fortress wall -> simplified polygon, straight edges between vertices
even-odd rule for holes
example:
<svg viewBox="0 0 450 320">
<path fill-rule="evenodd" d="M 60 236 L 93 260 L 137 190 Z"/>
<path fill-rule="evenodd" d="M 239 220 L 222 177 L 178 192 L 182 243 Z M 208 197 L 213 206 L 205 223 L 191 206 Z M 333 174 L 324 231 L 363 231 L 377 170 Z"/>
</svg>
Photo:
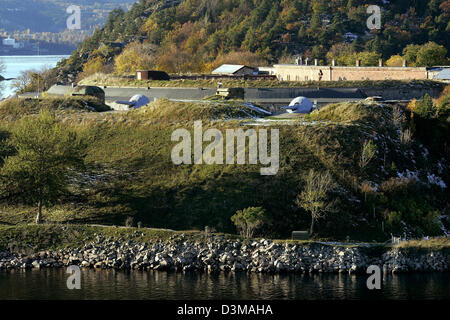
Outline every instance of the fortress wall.
<svg viewBox="0 0 450 320">
<path fill-rule="evenodd" d="M 342 67 L 320 66 L 292 65 L 274 65 L 275 73 L 280 81 L 318 81 L 319 79 L 320 71 L 322 73 L 322 77 L 321 81 L 348 81 L 371 80 L 421 80 L 428 79 L 428 72 L 426 68 L 400 67 Z"/>
</svg>

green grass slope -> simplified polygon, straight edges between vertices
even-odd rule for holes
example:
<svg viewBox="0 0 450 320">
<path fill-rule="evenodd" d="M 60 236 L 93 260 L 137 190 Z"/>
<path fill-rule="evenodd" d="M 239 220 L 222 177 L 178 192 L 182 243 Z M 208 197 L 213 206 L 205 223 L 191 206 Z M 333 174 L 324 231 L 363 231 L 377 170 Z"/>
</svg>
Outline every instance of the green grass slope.
<svg viewBox="0 0 450 320">
<path fill-rule="evenodd" d="M 229 218 L 238 210 L 251 206 L 263 206 L 269 214 L 268 221 L 260 234 L 273 237 L 288 237 L 292 230 L 306 230 L 311 220 L 307 212 L 296 207 L 295 198 L 304 186 L 304 178 L 310 168 L 330 171 L 339 187 L 331 197 L 338 202 L 336 212 L 319 221 L 317 229 L 321 238 L 344 239 L 347 235 L 360 240 L 385 240 L 391 232 L 397 233 L 404 230 L 416 235 L 441 233 L 442 223 L 437 220 L 435 212 L 446 217 L 446 190 L 428 181 L 427 176 L 433 174 L 442 178 L 448 186 L 448 168 L 441 172 L 437 168 L 446 164 L 426 155 L 425 147 L 415 140 L 406 146 L 400 142 L 400 133 L 392 126 L 392 108 L 371 102 L 334 104 L 294 121 L 282 121 L 258 122 L 253 112 L 236 102 L 175 103 L 162 100 L 140 109 L 117 113 L 101 113 L 80 111 L 63 114 L 65 123 L 78 131 L 88 141 L 87 170 L 76 175 L 71 193 L 56 206 L 45 210 L 44 221 L 73 224 L 94 223 L 122 225 L 130 215 L 136 222 L 141 221 L 144 226 L 179 230 L 202 229 L 208 225 L 222 232 L 236 232 Z M 216 128 L 224 132 L 227 128 L 280 129 L 280 169 L 276 176 L 260 176 L 261 165 L 173 165 L 170 152 L 176 143 L 170 140 L 173 130 L 184 128 L 192 132 L 194 120 L 203 120 L 203 129 Z M 0 209 L 0 223 L 13 224 L 32 222 L 36 208 L 3 199 Z M 0 130 L 6 134 L 20 117 L 14 110 L 31 108 L 33 102 L 10 102 L 0 104 Z M 377 147 L 376 155 L 364 171 L 359 168 L 358 163 L 363 143 L 372 139 Z M 403 213 L 404 229 L 399 229 L 394 218 Z M 399 179 L 408 172 L 417 173 L 417 179 Z M 361 187 L 365 184 L 371 186 L 370 192 Z"/>
</svg>

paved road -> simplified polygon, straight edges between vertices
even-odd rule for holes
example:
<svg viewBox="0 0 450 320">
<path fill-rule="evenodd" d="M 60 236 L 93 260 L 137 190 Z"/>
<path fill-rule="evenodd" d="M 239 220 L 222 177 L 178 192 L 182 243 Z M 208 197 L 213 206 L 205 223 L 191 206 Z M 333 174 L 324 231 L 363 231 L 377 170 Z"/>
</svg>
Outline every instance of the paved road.
<svg viewBox="0 0 450 320">
<path fill-rule="evenodd" d="M 245 88 L 245 93 L 244 100 L 266 105 L 287 105 L 294 98 L 300 96 L 304 96 L 317 101 L 318 104 L 322 104 L 345 101 L 357 101 L 366 97 L 359 89 L 353 88 Z M 156 88 L 150 87 L 146 88 L 108 87 L 103 87 L 107 101 L 128 100 L 135 95 L 145 95 L 152 101 L 155 99 L 165 98 L 176 101 L 181 101 L 198 100 L 216 94 L 216 88 Z M 69 86 L 58 86 L 52 88 L 52 93 L 62 95 L 67 94 L 72 88 Z M 23 97 L 34 97 L 37 93 L 29 93 L 21 95 Z"/>
</svg>

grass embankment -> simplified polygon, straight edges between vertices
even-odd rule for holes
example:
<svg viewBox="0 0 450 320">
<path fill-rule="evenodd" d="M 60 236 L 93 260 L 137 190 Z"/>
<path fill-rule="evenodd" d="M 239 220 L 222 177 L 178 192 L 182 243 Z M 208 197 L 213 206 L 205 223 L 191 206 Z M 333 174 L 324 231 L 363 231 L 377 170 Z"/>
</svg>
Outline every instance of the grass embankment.
<svg viewBox="0 0 450 320">
<path fill-rule="evenodd" d="M 446 237 L 447 238 L 441 237 L 443 238 L 434 238 L 426 241 L 422 240 L 412 240 L 399 243 L 393 247 L 401 249 L 406 250 L 437 250 L 450 251 L 450 238 Z"/>
<path fill-rule="evenodd" d="M 62 116 L 67 115 L 72 115 L 82 112 L 84 113 L 109 111 L 111 108 L 94 98 L 88 97 L 48 97 L 50 98 L 35 99 L 21 98 L 4 100 L 0 105 L 0 118 L 3 123 L 9 122 L 13 122 L 28 114 L 37 114 L 42 109 L 49 109 L 53 110 Z"/>
<path fill-rule="evenodd" d="M 95 241 L 98 235 L 108 238 L 124 241 L 133 240 L 141 242 L 151 242 L 155 240 L 167 240 L 173 236 L 181 235 L 183 233 L 167 230 L 159 230 L 101 226 L 71 225 L 32 225 L 0 226 L 0 250 L 3 250 L 15 248 L 20 250 L 35 249 L 41 250 L 62 248 L 69 247 L 81 247 L 88 242 Z M 186 237 L 195 239 L 198 233 L 194 232 L 183 232 Z"/>
<path fill-rule="evenodd" d="M 382 232 L 382 220 L 387 224 L 386 212 L 397 209 L 397 201 L 407 210 L 412 206 L 403 202 L 415 200 L 415 214 L 420 217 L 436 206 L 438 209 L 445 195 L 438 187 L 422 187 L 412 191 L 388 182 L 406 170 L 432 170 L 431 159 L 423 156 L 423 148 L 416 141 L 406 145 L 400 143 L 399 132 L 392 127 L 392 108 L 366 102 L 357 104 L 345 103 L 332 105 L 288 125 L 272 122 L 270 128 L 280 129 L 280 168 L 277 176 L 260 176 L 260 170 L 263 165 L 173 165 L 170 155 L 175 143 L 170 140 L 174 129 L 184 128 L 193 133 L 193 120 L 203 120 L 203 129 L 216 128 L 223 132 L 228 128 L 268 128 L 249 124 L 254 121 L 252 111 L 237 102 L 179 103 L 161 100 L 141 109 L 118 113 L 97 113 L 75 108 L 63 113 L 51 99 L 43 103 L 53 106 L 64 122 L 88 141 L 86 171 L 77 175 L 70 193 L 55 206 L 44 211 L 44 221 L 51 223 L 78 223 L 124 225 L 125 220 L 130 216 L 147 227 L 181 230 L 202 229 L 206 226 L 214 227 L 218 231 L 231 233 L 236 232 L 229 218 L 238 210 L 251 206 L 263 206 L 269 214 L 267 223 L 262 232 L 265 236 L 288 238 L 292 230 L 306 230 L 310 222 L 309 215 L 295 205 L 295 198 L 303 188 L 305 176 L 309 169 L 329 170 L 339 187 L 333 197 L 338 200 L 336 212 L 319 221 L 318 230 L 321 237 L 344 239 L 348 234 L 352 239 L 385 241 L 389 235 L 388 231 Z M 0 128 L 5 137 L 21 116 L 36 113 L 35 102 L 28 100 L 12 100 L 0 104 Z M 0 208 L 0 224 L 20 224 L 32 222 L 37 210 L 32 206 L 15 204 L 4 199 Z M 362 171 L 358 164 L 362 146 L 365 140 L 374 140 L 378 151 L 367 167 Z M 363 181 L 384 187 L 373 193 L 361 188 Z M 4 157 L 8 150 L 2 148 Z"/>
<path fill-rule="evenodd" d="M 206 88 L 216 88 L 219 82 L 222 83 L 222 87 L 266 88 L 315 88 L 319 87 L 326 88 L 402 88 L 423 87 L 427 88 L 438 87 L 445 87 L 442 83 L 430 80 L 398 81 L 394 80 L 372 81 L 368 80 L 356 81 L 289 81 L 267 80 L 248 80 L 226 79 L 216 79 L 194 80 L 185 79 L 165 81 L 149 80 L 148 81 L 138 80 L 129 76 L 119 76 L 108 74 L 95 74 L 80 81 L 80 85 L 112 86 L 125 87 L 183 87 Z"/>
</svg>

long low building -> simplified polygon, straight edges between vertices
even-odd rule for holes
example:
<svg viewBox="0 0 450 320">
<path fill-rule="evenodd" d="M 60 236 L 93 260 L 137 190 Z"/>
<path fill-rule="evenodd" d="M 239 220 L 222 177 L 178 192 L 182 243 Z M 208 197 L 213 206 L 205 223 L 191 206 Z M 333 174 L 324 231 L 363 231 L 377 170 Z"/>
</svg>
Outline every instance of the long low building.
<svg viewBox="0 0 450 320">
<path fill-rule="evenodd" d="M 309 65 L 283 64 L 278 64 L 271 67 L 260 68 L 260 70 L 276 76 L 279 81 L 350 81 L 373 80 L 420 80 L 433 79 L 433 69 L 424 67 L 386 67 L 382 66 L 376 67 L 346 66 L 331 66 Z"/>
</svg>

